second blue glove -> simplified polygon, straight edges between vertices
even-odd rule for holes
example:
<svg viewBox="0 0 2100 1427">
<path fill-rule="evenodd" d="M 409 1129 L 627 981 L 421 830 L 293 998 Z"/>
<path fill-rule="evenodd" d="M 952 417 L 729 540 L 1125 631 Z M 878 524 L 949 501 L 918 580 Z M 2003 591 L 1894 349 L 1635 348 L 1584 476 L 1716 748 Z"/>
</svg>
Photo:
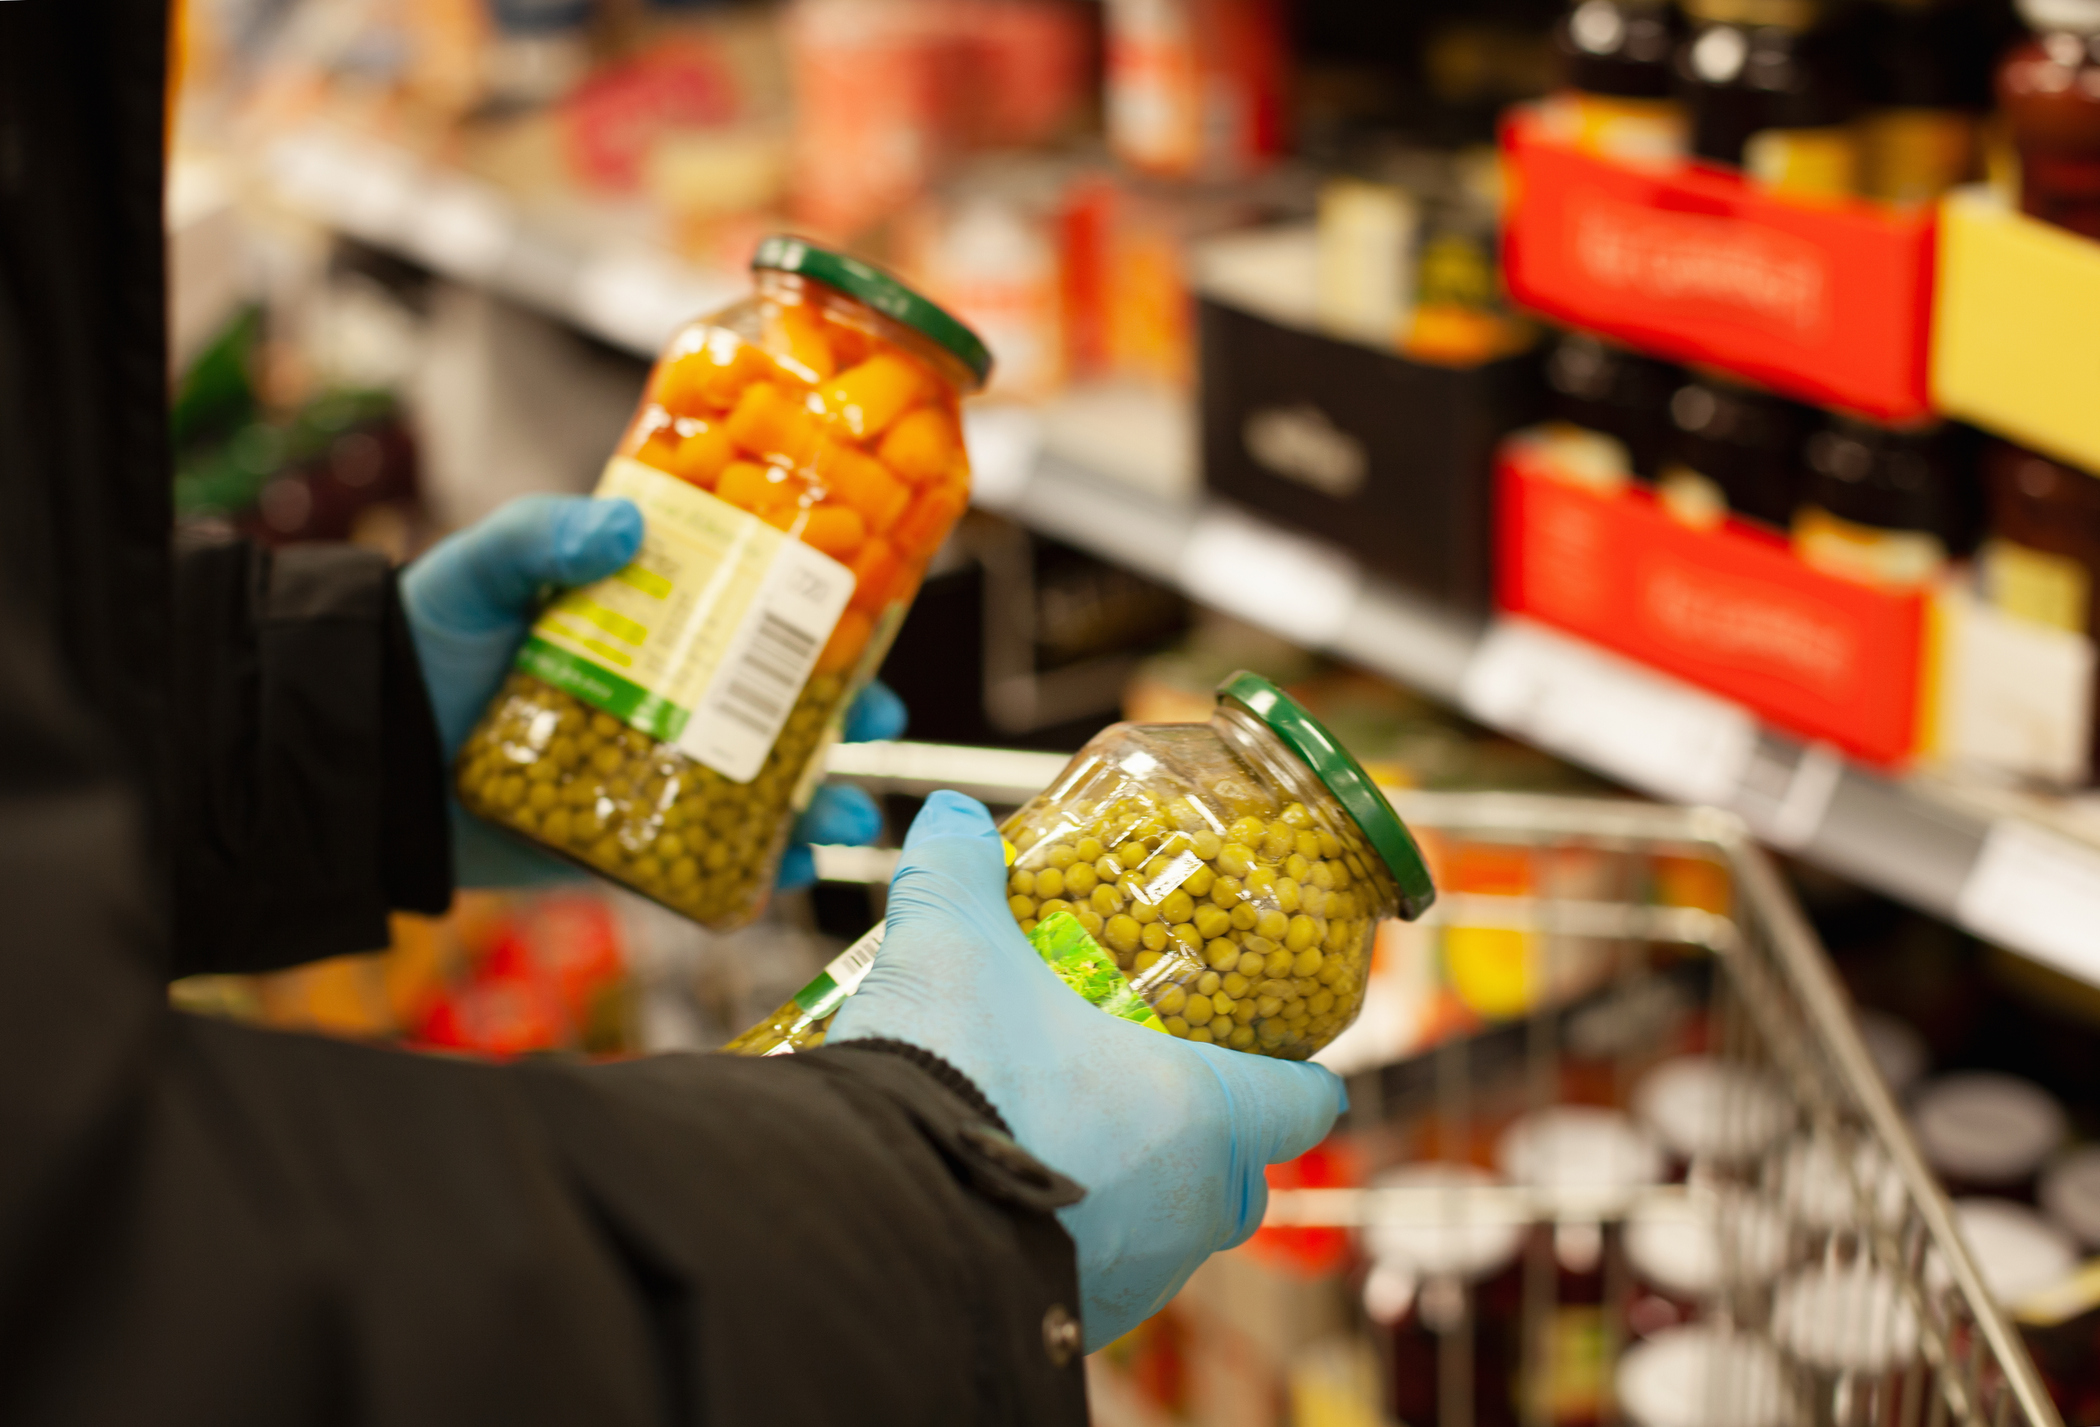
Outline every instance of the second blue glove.
<svg viewBox="0 0 2100 1427">
<path fill-rule="evenodd" d="M 913 824 L 891 889 L 886 939 L 865 981 L 836 1016 L 828 1040 L 891 1037 L 932 1050 L 970 1077 L 1006 1118 L 1020 1144 L 1088 1189 L 1086 1200 L 1059 1213 L 1077 1246 L 1087 1348 L 1096 1350 L 1158 1310 L 1211 1252 L 1242 1242 L 1260 1224 L 1267 1197 L 1265 1166 L 1302 1154 L 1322 1139 L 1346 1101 L 1340 1081 L 1327 1070 L 1189 1042 L 1104 1014 L 1067 988 L 1035 953 L 1008 910 L 1002 840 L 981 804 L 959 794 L 938 791 Z"/>
</svg>

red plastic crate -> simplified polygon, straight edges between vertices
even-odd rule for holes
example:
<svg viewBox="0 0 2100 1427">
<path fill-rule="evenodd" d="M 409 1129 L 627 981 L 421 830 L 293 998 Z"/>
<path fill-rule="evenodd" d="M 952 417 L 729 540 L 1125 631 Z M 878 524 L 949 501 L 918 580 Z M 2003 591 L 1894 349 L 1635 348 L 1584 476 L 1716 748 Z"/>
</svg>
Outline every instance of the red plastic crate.
<svg viewBox="0 0 2100 1427">
<path fill-rule="evenodd" d="M 1512 169 L 1513 198 L 1505 232 L 1504 260 L 1507 285 L 1516 300 L 1552 317 L 1609 335 L 1661 356 L 1724 367 L 1787 394 L 1888 419 L 1914 417 L 1929 410 L 1928 368 L 1936 226 L 1934 210 L 1908 213 L 1861 201 L 1806 202 L 1759 191 L 1734 174 L 1697 165 L 1645 168 L 1603 159 L 1542 135 L 1534 117 L 1521 114 L 1504 125 L 1503 144 Z"/>
<path fill-rule="evenodd" d="M 1636 487 L 1605 495 L 1529 468 L 1520 447 L 1511 444 L 1498 467 L 1498 601 L 1503 609 L 1531 616 L 1738 701 L 1770 723 L 1806 739 L 1826 741 L 1859 758 L 1886 766 L 1902 764 L 1914 750 L 1926 601 L 1921 594 L 1887 592 L 1824 574 L 1803 563 L 1773 535 L 1732 522 L 1712 531 L 1695 530 L 1668 516 L 1649 492 Z"/>
</svg>

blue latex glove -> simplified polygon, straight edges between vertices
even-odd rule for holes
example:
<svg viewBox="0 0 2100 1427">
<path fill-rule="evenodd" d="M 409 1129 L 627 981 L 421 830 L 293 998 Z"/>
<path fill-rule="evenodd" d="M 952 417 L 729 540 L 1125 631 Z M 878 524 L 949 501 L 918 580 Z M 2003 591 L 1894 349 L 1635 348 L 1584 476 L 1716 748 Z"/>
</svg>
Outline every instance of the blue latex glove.
<svg viewBox="0 0 2100 1427">
<path fill-rule="evenodd" d="M 580 585 L 608 576 L 633 561 L 642 541 L 643 517 L 630 501 L 536 494 L 511 502 L 488 518 L 445 539 L 413 563 L 402 577 L 403 600 L 446 758 L 452 760 L 511 667 L 546 588 Z M 529 886 L 580 879 L 586 874 L 495 829 L 453 803 L 453 838 L 457 881 L 465 887 Z M 814 877 L 807 842 L 867 843 L 880 832 L 881 814 L 867 794 L 854 786 L 821 786 L 800 821 L 781 874 L 782 886 L 801 886 Z M 904 729 L 904 706 L 888 688 L 871 684 L 848 714 L 848 738 L 896 737 Z"/>
<path fill-rule="evenodd" d="M 1007 1120 L 1020 1144 L 1088 1189 L 1087 1198 L 1059 1214 L 1077 1246 L 1087 1351 L 1104 1346 L 1161 1308 L 1211 1252 L 1241 1243 L 1259 1226 L 1267 1201 L 1264 1167 L 1302 1154 L 1323 1139 L 1347 1101 L 1340 1080 L 1323 1068 L 1183 1041 L 1103 1013 L 1072 992 L 1040 960 L 1010 915 L 1002 841 L 981 803 L 945 790 L 934 794 L 910 829 L 889 897 L 886 939 L 868 976 L 836 1016 L 828 1042 L 887 1036 L 937 1053 L 971 1078 Z"/>
<path fill-rule="evenodd" d="M 780 890 L 793 890 L 813 884 L 816 876 L 811 844 L 860 846 L 871 844 L 883 830 L 882 812 L 871 796 L 858 786 L 847 784 L 820 784 L 797 824 L 792 845 L 785 851 L 776 881 Z M 861 693 L 849 710 L 842 732 L 843 742 L 887 741 L 903 735 L 908 714 L 902 700 L 885 685 L 873 681 Z"/>
</svg>

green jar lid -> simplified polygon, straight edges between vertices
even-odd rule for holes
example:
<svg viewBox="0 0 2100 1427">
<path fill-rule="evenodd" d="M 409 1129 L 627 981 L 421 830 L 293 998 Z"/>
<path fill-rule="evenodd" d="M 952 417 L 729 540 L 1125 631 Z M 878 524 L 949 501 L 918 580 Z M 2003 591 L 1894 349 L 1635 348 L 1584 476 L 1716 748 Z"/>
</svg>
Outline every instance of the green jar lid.
<svg viewBox="0 0 2100 1427">
<path fill-rule="evenodd" d="M 993 367 L 991 353 L 977 334 L 950 313 L 875 266 L 789 235 L 775 234 L 762 241 L 752 260 L 751 268 L 798 274 L 825 283 L 925 336 L 959 359 L 981 387 Z"/>
<path fill-rule="evenodd" d="M 1434 903 L 1436 892 L 1428 869 L 1414 838 L 1369 775 L 1316 718 L 1269 680 L 1245 670 L 1229 676 L 1216 690 L 1217 696 L 1235 701 L 1260 721 L 1311 768 L 1362 830 L 1390 872 L 1400 892 L 1400 915 L 1409 921 L 1418 918 Z"/>
</svg>

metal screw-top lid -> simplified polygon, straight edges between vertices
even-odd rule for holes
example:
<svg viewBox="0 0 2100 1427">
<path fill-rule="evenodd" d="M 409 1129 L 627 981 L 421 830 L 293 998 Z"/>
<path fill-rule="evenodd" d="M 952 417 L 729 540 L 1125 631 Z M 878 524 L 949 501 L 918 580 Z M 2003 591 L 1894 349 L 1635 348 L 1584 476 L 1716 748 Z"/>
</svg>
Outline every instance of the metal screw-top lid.
<svg viewBox="0 0 2100 1427">
<path fill-rule="evenodd" d="M 1777 1084 L 1758 1070 L 1710 1056 L 1690 1055 L 1667 1060 L 1645 1075 L 1633 1090 L 1632 1103 L 1637 1114 L 1671 1151 L 1687 1159 L 1711 1159 L 1732 1165 L 1755 1161 L 1790 1128 L 1795 1108 Z"/>
<path fill-rule="evenodd" d="M 2023 1204 L 1993 1197 L 1975 1196 L 1954 1199 L 1951 1205 L 1959 1232 L 1991 1295 L 2007 1310 L 2016 1310 L 2025 1299 L 2057 1285 L 2070 1276 L 2079 1260 L 2075 1242 L 2066 1231 Z M 1943 1292 L 1952 1286 L 1952 1273 L 1938 1252 L 1928 1252 L 1924 1275 L 1928 1287 Z"/>
<path fill-rule="evenodd" d="M 1775 1290 L 1770 1333 L 1778 1346 L 1803 1364 L 1823 1370 L 1877 1372 L 1904 1365 L 1917 1353 L 1921 1323 L 1901 1282 L 1888 1269 L 1861 1259 L 1843 1267 L 1824 1262 L 1793 1272 Z"/>
<path fill-rule="evenodd" d="M 1926 1162 L 1940 1173 L 1979 1184 L 2008 1184 L 2032 1175 L 2064 1139 L 2068 1123 L 2061 1105 L 2042 1088 L 2024 1079 L 1995 1072 L 1965 1072 L 1941 1076 L 1920 1088 L 1913 1103 L 1912 1126 Z"/>
<path fill-rule="evenodd" d="M 1616 1376 L 1617 1398 L 1626 1418 L 1638 1427 L 1775 1427 L 1793 1416 L 1785 1370 L 1777 1353 L 1759 1338 L 1703 1323 L 1664 1330 L 1634 1345 L 1620 1361 Z"/>
<path fill-rule="evenodd" d="M 1400 891 L 1400 915 L 1409 921 L 1418 918 L 1434 903 L 1436 892 L 1428 868 L 1413 837 L 1368 774 L 1317 719 L 1270 681 L 1245 670 L 1229 676 L 1216 690 L 1218 698 L 1233 700 L 1260 721 L 1304 762 L 1353 819 L 1386 866 Z"/>
<path fill-rule="evenodd" d="M 1403 1215 L 1377 1221 L 1364 1230 L 1364 1244 L 1374 1259 L 1419 1276 L 1451 1276 L 1470 1283 L 1492 1276 L 1518 1257 L 1525 1226 L 1509 1217 L 1483 1211 L 1483 1200 L 1475 1191 L 1497 1184 L 1496 1177 L 1471 1164 L 1430 1162 L 1409 1165 L 1380 1173 L 1373 1181 L 1373 1189 L 1414 1191 L 1417 1202 Z"/>
<path fill-rule="evenodd" d="M 993 358 L 982 340 L 965 324 L 894 277 L 875 266 L 793 236 L 776 234 L 762 241 L 751 262 L 752 269 L 792 273 L 821 281 L 923 335 L 957 358 L 981 386 L 991 372 Z"/>
<path fill-rule="evenodd" d="M 2100 1245 L 2100 1146 L 2087 1145 L 2072 1151 L 2056 1162 L 2043 1177 L 2039 1189 L 2040 1202 L 2053 1218 L 2089 1246 Z"/>
</svg>

